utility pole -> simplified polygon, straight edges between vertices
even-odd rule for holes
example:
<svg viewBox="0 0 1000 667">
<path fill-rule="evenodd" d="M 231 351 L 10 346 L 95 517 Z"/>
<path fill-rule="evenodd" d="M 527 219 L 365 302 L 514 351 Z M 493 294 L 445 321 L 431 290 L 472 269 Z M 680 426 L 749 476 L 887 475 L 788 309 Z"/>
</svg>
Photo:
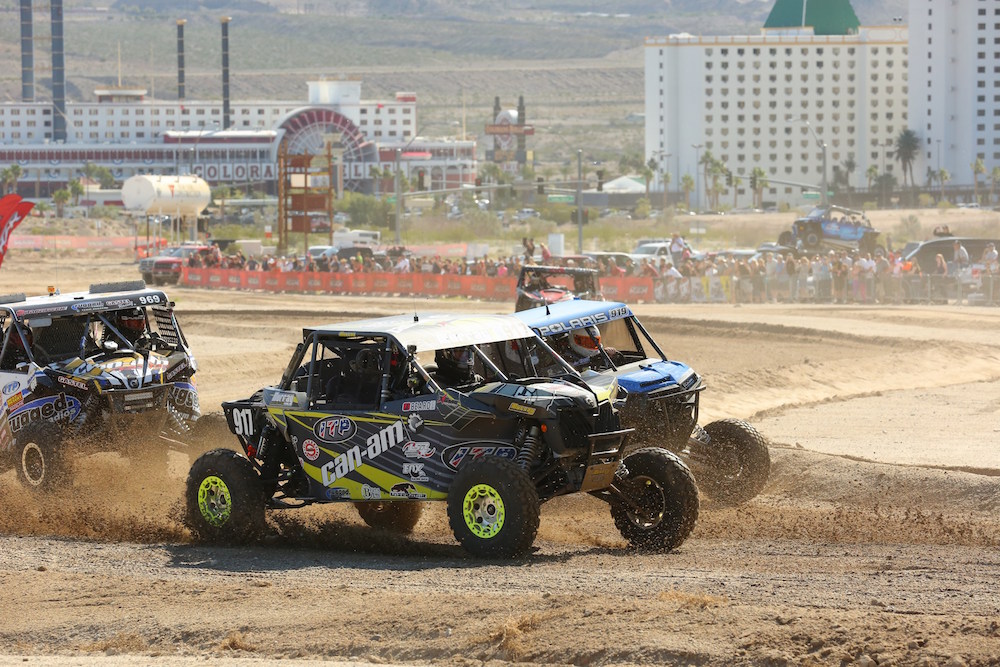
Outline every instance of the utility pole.
<svg viewBox="0 0 1000 667">
<path fill-rule="evenodd" d="M 395 179 L 394 183 L 395 187 L 395 243 L 398 247 L 402 244 L 401 237 L 401 195 L 400 162 L 401 148 L 395 148 Z"/>
<path fill-rule="evenodd" d="M 582 150 L 578 149 L 577 155 L 578 159 L 578 175 L 576 191 L 578 232 L 578 243 L 577 250 L 578 254 L 583 254 L 583 216 L 582 193 Z"/>
</svg>

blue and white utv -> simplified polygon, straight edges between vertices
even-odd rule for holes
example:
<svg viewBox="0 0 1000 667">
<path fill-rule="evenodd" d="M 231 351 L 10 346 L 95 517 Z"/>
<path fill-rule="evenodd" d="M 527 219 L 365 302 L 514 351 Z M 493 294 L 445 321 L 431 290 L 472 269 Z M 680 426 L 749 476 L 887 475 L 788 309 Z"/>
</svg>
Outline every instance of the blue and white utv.
<svg viewBox="0 0 1000 667">
<path fill-rule="evenodd" d="M 515 313 L 570 364 L 601 395 L 606 392 L 620 410 L 623 426 L 635 429 L 631 445 L 663 447 L 680 456 L 692 471 L 701 490 L 719 504 L 740 504 L 756 496 L 766 484 L 771 469 L 767 442 L 755 428 L 743 420 L 725 419 L 698 427 L 700 393 L 706 388 L 702 378 L 689 366 L 666 356 L 625 303 L 573 299 Z"/>
</svg>

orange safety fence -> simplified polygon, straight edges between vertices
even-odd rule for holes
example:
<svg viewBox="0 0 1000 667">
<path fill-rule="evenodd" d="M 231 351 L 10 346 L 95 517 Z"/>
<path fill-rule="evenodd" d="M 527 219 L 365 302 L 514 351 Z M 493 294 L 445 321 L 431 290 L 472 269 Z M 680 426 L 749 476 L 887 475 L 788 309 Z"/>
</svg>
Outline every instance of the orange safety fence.
<svg viewBox="0 0 1000 667">
<path fill-rule="evenodd" d="M 238 269 L 217 269 L 184 267 L 180 281 L 181 285 L 194 287 L 298 293 L 325 293 L 343 295 L 453 296 L 466 297 L 484 300 L 513 301 L 516 293 L 516 279 L 481 276 L 444 275 L 425 273 L 352 273 L 251 271 Z M 648 278 L 606 278 L 600 281 L 605 298 L 630 302 L 651 302 L 655 300 L 653 279 Z"/>
</svg>

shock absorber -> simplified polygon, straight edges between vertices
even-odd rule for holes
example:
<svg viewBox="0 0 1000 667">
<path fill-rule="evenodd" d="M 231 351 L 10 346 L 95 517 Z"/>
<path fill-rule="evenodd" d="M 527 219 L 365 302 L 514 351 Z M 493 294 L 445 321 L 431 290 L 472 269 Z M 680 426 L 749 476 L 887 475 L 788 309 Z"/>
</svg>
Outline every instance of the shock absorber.
<svg viewBox="0 0 1000 667">
<path fill-rule="evenodd" d="M 521 446 L 516 459 L 517 465 L 527 472 L 538 458 L 541 447 L 539 439 L 540 434 L 539 425 L 535 424 L 528 427 L 523 437 Z M 521 431 L 524 432 L 525 427 L 523 425 Z"/>
</svg>

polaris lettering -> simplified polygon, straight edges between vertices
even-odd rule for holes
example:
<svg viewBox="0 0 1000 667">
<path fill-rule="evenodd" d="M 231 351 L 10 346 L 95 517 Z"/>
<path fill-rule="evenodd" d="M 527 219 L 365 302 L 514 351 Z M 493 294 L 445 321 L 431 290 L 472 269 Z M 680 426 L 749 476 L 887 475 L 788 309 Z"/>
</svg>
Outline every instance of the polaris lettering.
<svg viewBox="0 0 1000 667">
<path fill-rule="evenodd" d="M 370 463 L 383 453 L 403 443 L 406 439 L 403 421 L 398 421 L 367 438 L 365 448 L 355 445 L 321 467 L 322 483 L 326 486 L 330 486 L 364 464 L 364 460 Z"/>
<path fill-rule="evenodd" d="M 544 336 L 571 331 L 582 328 L 599 325 L 610 321 L 609 313 L 597 313 L 597 314 L 571 319 L 565 322 L 559 322 L 538 327 L 538 331 L 540 335 Z"/>
</svg>

